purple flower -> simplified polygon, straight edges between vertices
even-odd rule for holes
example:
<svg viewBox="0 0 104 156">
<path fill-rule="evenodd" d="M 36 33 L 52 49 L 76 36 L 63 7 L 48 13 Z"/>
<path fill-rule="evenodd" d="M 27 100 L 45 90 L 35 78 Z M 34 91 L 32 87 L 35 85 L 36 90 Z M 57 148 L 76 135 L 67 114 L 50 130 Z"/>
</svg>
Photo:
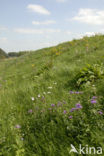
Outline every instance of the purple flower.
<svg viewBox="0 0 104 156">
<path fill-rule="evenodd" d="M 62 112 L 65 114 L 68 112 L 65 110 Z"/>
<path fill-rule="evenodd" d="M 92 105 L 93 104 L 97 103 L 97 101 L 93 99 L 91 101 Z"/>
<path fill-rule="evenodd" d="M 51 107 L 55 107 L 55 104 L 51 104 Z"/>
<path fill-rule="evenodd" d="M 79 103 L 77 104 L 76 105 L 76 109 L 82 109 L 82 105 Z"/>
<path fill-rule="evenodd" d="M 97 97 L 95 96 L 93 96 L 92 99 L 97 99 Z"/>
<path fill-rule="evenodd" d="M 74 94 L 74 92 L 72 91 L 70 91 L 70 94 Z"/>
<path fill-rule="evenodd" d="M 17 124 L 15 127 L 15 128 L 20 129 L 21 127 L 21 126 Z"/>
<path fill-rule="evenodd" d="M 102 111 L 98 111 L 98 112 L 101 116 L 103 113 Z"/>
<path fill-rule="evenodd" d="M 76 91 L 75 94 L 80 94 L 80 92 Z"/>
<path fill-rule="evenodd" d="M 73 108 L 69 111 L 72 112 L 76 110 L 76 108 Z"/>
<path fill-rule="evenodd" d="M 32 113 L 34 111 L 31 109 L 27 111 L 29 112 L 27 113 Z"/>
<path fill-rule="evenodd" d="M 69 116 L 69 119 L 72 119 L 73 117 L 74 116 Z"/>
</svg>

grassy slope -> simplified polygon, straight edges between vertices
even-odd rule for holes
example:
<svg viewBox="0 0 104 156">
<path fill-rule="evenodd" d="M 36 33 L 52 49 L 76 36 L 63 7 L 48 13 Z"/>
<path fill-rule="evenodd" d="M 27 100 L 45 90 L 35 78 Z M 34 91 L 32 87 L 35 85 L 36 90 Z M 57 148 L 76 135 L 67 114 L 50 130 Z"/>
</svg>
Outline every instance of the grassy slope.
<svg viewBox="0 0 104 156">
<path fill-rule="evenodd" d="M 8 56 L 5 51 L 3 51 L 0 47 L 0 60 L 8 57 Z"/>
<path fill-rule="evenodd" d="M 94 93 L 93 92 L 92 86 L 84 90 L 84 94 L 80 95 L 69 95 L 70 89 L 75 91 L 75 87 L 70 83 L 78 72 L 81 69 L 87 65 L 85 64 L 94 64 L 104 62 L 104 36 L 96 36 L 88 38 L 86 37 L 80 40 L 74 40 L 74 41 L 61 44 L 55 47 L 43 49 L 36 52 L 32 52 L 20 57 L 21 58 L 6 59 L 0 62 L 0 126 L 1 124 L 0 139 L 1 153 L 12 156 L 17 155 L 17 156 L 28 155 L 41 156 L 69 155 L 68 153 L 70 149 L 70 143 L 76 144 L 80 143 L 84 144 L 90 144 L 90 137 L 92 137 L 91 143 L 95 145 L 98 143 L 102 145 L 103 139 L 103 131 L 96 128 L 95 135 L 93 130 L 89 137 L 85 135 L 82 129 L 75 132 L 71 128 L 68 133 L 66 123 L 69 121 L 64 121 L 68 117 L 63 118 L 63 110 L 67 110 L 70 116 L 69 110 L 73 107 L 80 101 L 84 108 L 84 106 Z M 63 107 L 58 107 L 58 112 L 56 113 L 54 111 L 52 117 L 47 110 L 47 109 L 51 107 L 51 104 L 56 104 L 60 102 L 66 101 Z M 95 83 L 97 96 L 103 96 L 103 82 L 102 80 Z M 21 129 L 16 129 L 14 125 L 21 124 Z M 32 114 L 27 113 L 29 109 L 33 110 Z M 31 101 L 31 97 L 35 97 L 35 101 Z M 42 98 L 37 98 L 39 93 Z M 52 89 L 47 88 L 52 85 Z M 46 91 L 46 95 L 42 94 Z M 93 140 L 97 138 L 96 142 Z M 100 137 L 97 136 L 98 132 Z M 52 92 L 49 95 L 48 92 Z M 45 100 L 43 97 L 41 96 L 45 96 Z M 80 133 L 77 135 L 74 133 Z M 25 140 L 21 140 L 22 137 Z M 89 121 L 86 122 L 89 124 Z"/>
</svg>

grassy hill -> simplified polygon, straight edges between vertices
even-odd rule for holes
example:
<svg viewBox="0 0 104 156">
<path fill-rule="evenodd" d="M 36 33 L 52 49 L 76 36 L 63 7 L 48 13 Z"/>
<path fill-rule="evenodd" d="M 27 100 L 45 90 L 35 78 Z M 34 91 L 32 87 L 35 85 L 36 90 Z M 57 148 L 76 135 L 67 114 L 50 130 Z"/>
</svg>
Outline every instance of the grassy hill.
<svg viewBox="0 0 104 156">
<path fill-rule="evenodd" d="M 0 62 L 0 155 L 7 156 L 69 156 L 67 155 L 73 156 L 73 153 L 69 153 L 71 148 L 69 144 L 73 144 L 77 149 L 81 143 L 83 145 L 81 146 L 100 147 L 104 148 L 104 78 L 104 35 L 97 35 L 93 37 L 85 37 L 80 40 L 75 40 L 61 44 L 55 47 L 47 48 L 29 53 L 17 58 L 10 58 Z"/>
<path fill-rule="evenodd" d="M 5 51 L 0 48 L 0 59 L 3 59 L 8 57 L 8 56 L 5 52 Z"/>
</svg>

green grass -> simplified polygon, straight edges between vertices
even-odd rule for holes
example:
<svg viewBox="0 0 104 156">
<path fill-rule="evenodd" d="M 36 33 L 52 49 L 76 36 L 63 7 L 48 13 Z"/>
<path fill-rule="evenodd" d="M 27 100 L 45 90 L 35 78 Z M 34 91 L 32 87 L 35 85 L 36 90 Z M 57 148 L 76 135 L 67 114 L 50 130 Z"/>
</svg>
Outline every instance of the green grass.
<svg viewBox="0 0 104 156">
<path fill-rule="evenodd" d="M 74 80 L 74 84 L 73 81 L 78 73 L 89 64 L 92 66 L 94 64 L 101 64 L 102 62 L 104 68 L 104 35 L 97 35 L 89 38 L 87 36 L 80 40 L 73 40 L 73 41 L 61 44 L 55 47 L 47 48 L 29 53 L 26 54 L 18 58 L 10 58 L 0 61 L 0 155 L 7 156 L 66 156 L 70 155 L 73 156 L 73 153 L 69 154 L 70 148 L 71 150 L 70 144 L 74 144 L 77 148 L 81 143 L 83 146 L 87 145 L 97 147 L 101 146 L 104 150 L 104 115 L 100 115 L 97 111 L 101 111 L 104 113 L 104 87 L 103 89 L 104 84 L 103 77 L 91 82 L 89 86 L 77 88 Z M 69 112 L 77 103 L 81 104 L 83 108 L 79 110 L 75 110 L 74 112 Z M 90 101 L 93 96 L 97 96 L 97 103 L 93 104 L 92 105 Z M 70 94 L 70 91 L 79 91 L 84 93 L 82 94 Z M 16 128 L 16 125 L 20 125 L 20 128 Z M 32 101 L 31 97 L 34 97 L 34 101 Z M 55 104 L 54 108 L 51 104 Z M 66 110 L 66 114 L 64 114 L 64 110 Z M 72 115 L 72 119 L 68 118 Z M 32 110 L 29 112 L 27 111 Z"/>
</svg>

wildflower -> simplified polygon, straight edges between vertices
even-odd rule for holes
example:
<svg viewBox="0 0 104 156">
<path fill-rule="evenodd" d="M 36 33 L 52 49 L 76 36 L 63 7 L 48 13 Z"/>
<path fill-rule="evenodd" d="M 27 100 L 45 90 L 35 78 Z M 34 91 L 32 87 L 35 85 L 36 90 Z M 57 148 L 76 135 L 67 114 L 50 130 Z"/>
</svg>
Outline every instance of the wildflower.
<svg viewBox="0 0 104 156">
<path fill-rule="evenodd" d="M 72 112 L 73 112 L 77 109 L 75 108 L 73 108 L 69 111 Z"/>
<path fill-rule="evenodd" d="M 70 116 L 69 115 L 69 119 L 72 119 L 74 117 Z"/>
<path fill-rule="evenodd" d="M 91 101 L 92 105 L 93 104 L 97 103 L 97 101 L 93 99 Z"/>
<path fill-rule="evenodd" d="M 62 112 L 65 114 L 68 112 L 65 110 Z"/>
<path fill-rule="evenodd" d="M 52 89 L 52 87 L 48 87 L 48 89 Z"/>
<path fill-rule="evenodd" d="M 36 65 L 32 64 L 32 68 L 33 67 Z"/>
<path fill-rule="evenodd" d="M 98 112 L 101 116 L 103 113 L 102 111 L 98 111 Z"/>
<path fill-rule="evenodd" d="M 47 92 L 43 92 L 44 96 L 46 93 Z"/>
<path fill-rule="evenodd" d="M 56 106 L 54 105 L 56 104 L 51 104 L 52 107 Z"/>
<path fill-rule="evenodd" d="M 93 96 L 92 99 L 97 99 L 97 97 L 95 96 Z"/>
<path fill-rule="evenodd" d="M 57 83 L 56 82 L 52 83 L 56 85 Z"/>
<path fill-rule="evenodd" d="M 70 91 L 70 94 L 74 94 L 74 92 L 72 91 Z"/>
<path fill-rule="evenodd" d="M 17 124 L 15 127 L 15 128 L 20 129 L 21 127 L 21 126 Z"/>
<path fill-rule="evenodd" d="M 51 94 L 51 92 L 46 92 L 49 94 Z"/>
<path fill-rule="evenodd" d="M 27 111 L 29 112 L 27 113 L 32 113 L 34 111 L 31 109 Z"/>
<path fill-rule="evenodd" d="M 38 96 L 39 99 L 41 97 L 39 93 Z"/>
<path fill-rule="evenodd" d="M 75 94 L 80 94 L 80 92 L 76 91 Z"/>
<path fill-rule="evenodd" d="M 60 55 L 60 52 L 56 52 L 56 55 Z"/>
<path fill-rule="evenodd" d="M 36 99 L 33 97 L 31 97 L 32 101 L 34 101 Z"/>
<path fill-rule="evenodd" d="M 82 105 L 79 103 L 77 104 L 76 105 L 76 109 L 82 109 Z"/>
<path fill-rule="evenodd" d="M 25 138 L 21 138 L 22 142 L 24 139 Z"/>
</svg>

